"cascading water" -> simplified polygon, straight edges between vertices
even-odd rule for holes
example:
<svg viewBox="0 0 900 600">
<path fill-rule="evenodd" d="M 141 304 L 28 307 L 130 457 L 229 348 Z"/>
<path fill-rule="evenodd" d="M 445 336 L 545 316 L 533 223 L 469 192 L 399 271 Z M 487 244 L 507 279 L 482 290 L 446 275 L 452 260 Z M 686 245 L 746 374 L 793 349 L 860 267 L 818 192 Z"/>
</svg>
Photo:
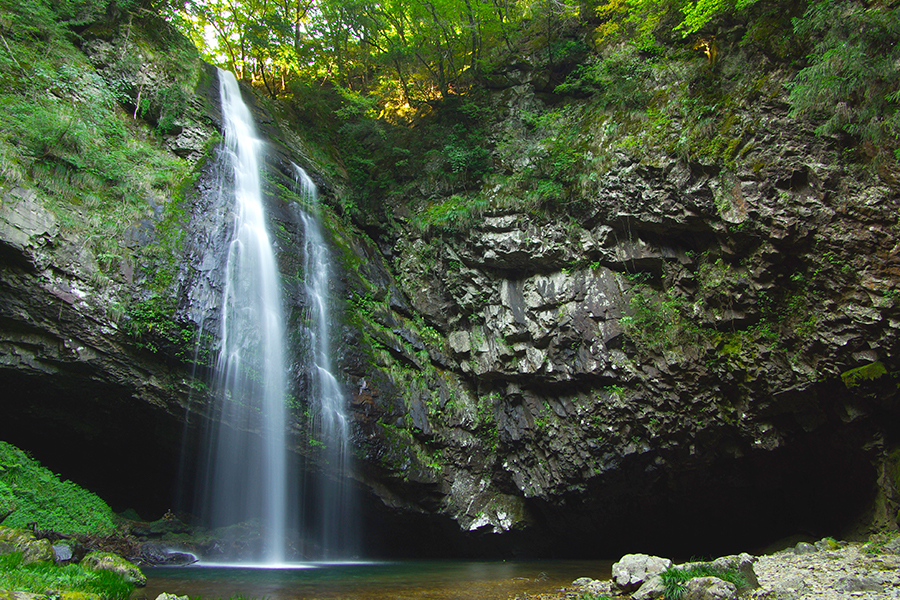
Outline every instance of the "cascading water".
<svg viewBox="0 0 900 600">
<path fill-rule="evenodd" d="M 216 527 L 245 522 L 259 523 L 263 537 L 262 547 L 247 557 L 269 563 L 279 563 L 285 560 L 285 536 L 289 507 L 287 477 L 286 437 L 286 373 L 284 323 L 278 271 L 266 227 L 260 180 L 261 141 L 256 138 L 251 113 L 242 99 L 237 81 L 231 73 L 219 70 L 219 77 L 225 142 L 222 154 L 227 180 L 229 171 L 233 176 L 233 185 L 222 184 L 220 193 L 233 193 L 234 219 L 233 232 L 228 252 L 221 310 L 220 348 L 217 356 L 214 386 L 217 402 L 210 422 L 217 424 L 209 439 L 209 455 L 203 495 L 204 511 L 211 526 Z"/>
<path fill-rule="evenodd" d="M 309 304 L 309 337 L 311 364 L 310 401 L 312 409 L 309 437 L 317 447 L 323 472 L 313 481 L 308 481 L 308 489 L 315 498 L 315 504 L 308 513 L 313 523 L 306 523 L 307 532 L 317 541 L 322 559 L 350 558 L 357 553 L 358 526 L 350 477 L 351 460 L 349 419 L 346 413 L 344 393 L 332 370 L 330 339 L 331 314 L 329 304 L 329 290 L 331 286 L 330 255 L 317 217 L 317 192 L 315 184 L 303 169 L 294 164 L 296 182 L 307 209 L 301 212 L 305 240 L 304 255 L 304 270 L 306 294 Z"/>
</svg>

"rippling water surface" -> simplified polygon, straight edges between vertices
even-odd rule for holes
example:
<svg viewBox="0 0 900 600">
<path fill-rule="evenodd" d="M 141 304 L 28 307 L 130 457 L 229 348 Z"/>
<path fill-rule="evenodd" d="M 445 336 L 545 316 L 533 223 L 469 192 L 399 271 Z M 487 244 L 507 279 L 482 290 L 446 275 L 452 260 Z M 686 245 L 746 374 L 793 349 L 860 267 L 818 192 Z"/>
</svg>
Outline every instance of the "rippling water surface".
<svg viewBox="0 0 900 600">
<path fill-rule="evenodd" d="M 217 565 L 144 569 L 149 585 L 133 594 L 132 600 L 154 600 L 159 593 L 166 592 L 193 597 L 202 596 L 205 600 L 228 599 L 236 595 L 273 600 L 315 599 L 328 600 L 385 600 L 389 599 L 430 600 L 501 600 L 554 591 L 569 584 L 578 577 L 609 578 L 611 562 L 604 561 L 467 562 L 462 561 L 404 561 L 400 562 L 336 563 L 312 563 L 289 565 L 279 568 L 225 567 Z"/>
</svg>

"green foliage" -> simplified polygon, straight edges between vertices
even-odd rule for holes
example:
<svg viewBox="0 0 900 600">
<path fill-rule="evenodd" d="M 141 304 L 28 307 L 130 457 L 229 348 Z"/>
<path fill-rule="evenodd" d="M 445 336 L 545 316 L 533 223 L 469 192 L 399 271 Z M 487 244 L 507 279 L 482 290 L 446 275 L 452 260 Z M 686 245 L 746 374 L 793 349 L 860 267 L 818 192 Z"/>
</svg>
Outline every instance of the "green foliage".
<svg viewBox="0 0 900 600">
<path fill-rule="evenodd" d="M 825 135 L 843 131 L 863 140 L 896 148 L 900 134 L 900 91 L 900 6 L 875 4 L 868 6 L 852 0 L 826 0 L 812 3 L 802 18 L 793 20 L 796 34 L 813 39 L 815 44 L 808 58 L 809 64 L 799 72 L 790 86 L 790 98 L 794 116 L 807 116 L 825 121 L 815 130 L 818 134 Z"/>
<path fill-rule="evenodd" d="M 472 145 L 471 135 L 466 135 L 466 129 L 461 125 L 448 137 L 448 143 L 444 146 L 443 151 L 452 173 L 461 175 L 466 179 L 479 180 L 487 170 L 489 153 L 487 149 L 480 145 Z"/>
<path fill-rule="evenodd" d="M 159 117 L 157 123 L 157 128 L 160 133 L 169 133 L 173 130 L 176 119 L 186 111 L 189 99 L 187 91 L 180 85 L 168 85 L 161 88 L 155 93 L 155 100 L 159 105 Z"/>
<path fill-rule="evenodd" d="M 196 343 L 196 330 L 191 326 L 180 323 L 175 319 L 175 301 L 171 296 L 153 293 L 144 300 L 133 302 L 127 307 L 125 314 L 124 331 L 135 340 L 138 346 L 154 353 L 161 352 L 184 361 L 193 360 Z"/>
<path fill-rule="evenodd" d="M 669 600 L 682 600 L 686 591 L 684 583 L 698 577 L 715 577 L 733 584 L 739 589 L 746 588 L 748 584 L 747 580 L 739 570 L 732 568 L 717 569 L 708 564 L 698 563 L 685 568 L 673 567 L 668 568 L 660 574 L 664 588 L 664 599 Z"/>
<path fill-rule="evenodd" d="M 69 28 L 83 26 L 101 19 L 106 13 L 110 0 L 0 0 L 0 14 L 4 15 L 0 23 L 0 28 L 3 32 L 4 36 L 8 35 L 15 40 L 42 40 L 67 35 Z"/>
<path fill-rule="evenodd" d="M 50 564 L 23 565 L 22 554 L 14 553 L 0 556 L 0 590 L 27 592 L 35 594 L 56 594 L 67 591 L 95 594 L 102 600 L 127 600 L 135 586 L 124 579 L 121 575 L 108 571 L 87 569 L 78 564 L 59 566 Z"/>
<path fill-rule="evenodd" d="M 687 345 L 696 345 L 705 334 L 692 320 L 685 316 L 686 306 L 685 297 L 673 290 L 656 291 L 647 282 L 648 278 L 642 275 L 635 275 L 630 277 L 635 284 L 630 291 L 631 297 L 629 303 L 631 315 L 621 317 L 620 322 L 626 333 L 638 344 L 654 351 L 672 350 Z"/>
<path fill-rule="evenodd" d="M 443 200 L 430 204 L 417 217 L 414 222 L 416 227 L 423 232 L 432 229 L 443 232 L 463 231 L 476 222 L 488 205 L 487 200 L 481 196 L 468 197 L 459 195 L 454 195 Z"/>
<path fill-rule="evenodd" d="M 458 94 L 474 81 L 481 69 L 483 49 L 495 48 L 517 29 L 524 17 L 512 2 L 485 0 L 430 0 L 426 2 L 405 2 L 395 0 L 379 3 L 351 2 L 347 0 L 321 0 L 314 5 L 243 0 L 238 11 L 232 3 L 221 0 L 175 6 L 168 15 L 198 46 L 208 61 L 221 64 L 266 90 L 273 97 L 283 94 L 291 87 L 284 83 L 292 78 L 310 81 L 333 80 L 343 87 L 378 94 L 385 112 L 401 117 L 426 103 Z M 205 32 L 214 31 L 212 39 Z"/>
<path fill-rule="evenodd" d="M 677 27 L 676 31 L 682 31 L 684 36 L 696 33 L 716 17 L 736 11 L 743 10 L 758 0 L 695 0 L 680 8 L 685 18 Z"/>
<path fill-rule="evenodd" d="M 55 475 L 19 449 L 5 442 L 0 442 L 0 500 L 12 497 L 16 510 L 3 522 L 5 526 L 22 527 L 31 522 L 37 522 L 40 528 L 49 529 L 68 534 L 110 534 L 114 529 L 112 511 L 101 499 L 70 481 L 62 481 Z"/>
<path fill-rule="evenodd" d="M 644 108 L 649 101 L 652 70 L 652 63 L 632 44 L 620 44 L 606 56 L 595 62 L 582 64 L 575 68 L 564 83 L 555 88 L 555 93 L 581 96 L 591 94 L 597 95 L 596 99 L 602 106 L 622 108 Z"/>
</svg>

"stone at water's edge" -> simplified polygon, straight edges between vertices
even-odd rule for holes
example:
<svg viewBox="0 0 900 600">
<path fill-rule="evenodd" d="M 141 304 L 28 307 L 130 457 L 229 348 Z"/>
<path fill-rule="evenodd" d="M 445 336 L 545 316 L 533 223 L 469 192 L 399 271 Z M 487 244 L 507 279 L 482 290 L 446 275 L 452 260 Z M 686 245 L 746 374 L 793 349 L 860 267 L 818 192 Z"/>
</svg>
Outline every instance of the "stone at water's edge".
<svg viewBox="0 0 900 600">
<path fill-rule="evenodd" d="M 757 558 L 747 553 L 743 553 L 738 555 L 731 555 L 718 558 L 711 562 L 693 562 L 677 565 L 676 568 L 681 569 L 688 569 L 694 567 L 706 567 L 714 571 L 721 571 L 734 570 L 739 571 L 746 581 L 746 587 L 751 589 L 759 586 L 758 579 L 754 570 L 753 566 Z"/>
<path fill-rule="evenodd" d="M 157 596 L 156 600 L 189 600 L 188 596 L 181 596 L 164 592 Z"/>
<path fill-rule="evenodd" d="M 672 566 L 672 561 L 664 558 L 640 554 L 630 554 L 622 557 L 619 562 L 615 563 L 612 568 L 612 577 L 618 587 L 625 591 L 632 591 L 637 589 L 647 580 Z"/>
<path fill-rule="evenodd" d="M 578 589 L 581 595 L 587 597 L 588 595 L 599 596 L 607 595 L 612 591 L 613 585 L 611 581 L 607 581 L 595 580 L 588 577 L 583 577 L 576 580 L 572 583 L 572 586 Z"/>
<path fill-rule="evenodd" d="M 146 578 L 138 567 L 126 560 L 112 553 L 100 552 L 91 552 L 82 560 L 82 565 L 93 570 L 103 570 L 113 572 L 119 574 L 128 582 L 141 587 L 146 586 Z"/>
</svg>

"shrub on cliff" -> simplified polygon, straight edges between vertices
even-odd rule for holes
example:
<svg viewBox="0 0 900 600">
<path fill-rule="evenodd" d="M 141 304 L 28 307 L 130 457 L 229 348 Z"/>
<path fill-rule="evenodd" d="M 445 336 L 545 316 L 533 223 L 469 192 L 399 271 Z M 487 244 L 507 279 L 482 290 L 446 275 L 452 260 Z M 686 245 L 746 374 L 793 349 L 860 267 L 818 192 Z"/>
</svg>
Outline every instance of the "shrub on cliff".
<svg viewBox="0 0 900 600">
<path fill-rule="evenodd" d="M 64 481 L 21 450 L 5 442 L 0 442 L 0 500 L 15 508 L 2 524 L 11 527 L 23 527 L 35 521 L 40 529 L 48 529 L 67 534 L 109 534 L 114 530 L 113 511 L 100 498 L 70 481 Z"/>
</svg>

